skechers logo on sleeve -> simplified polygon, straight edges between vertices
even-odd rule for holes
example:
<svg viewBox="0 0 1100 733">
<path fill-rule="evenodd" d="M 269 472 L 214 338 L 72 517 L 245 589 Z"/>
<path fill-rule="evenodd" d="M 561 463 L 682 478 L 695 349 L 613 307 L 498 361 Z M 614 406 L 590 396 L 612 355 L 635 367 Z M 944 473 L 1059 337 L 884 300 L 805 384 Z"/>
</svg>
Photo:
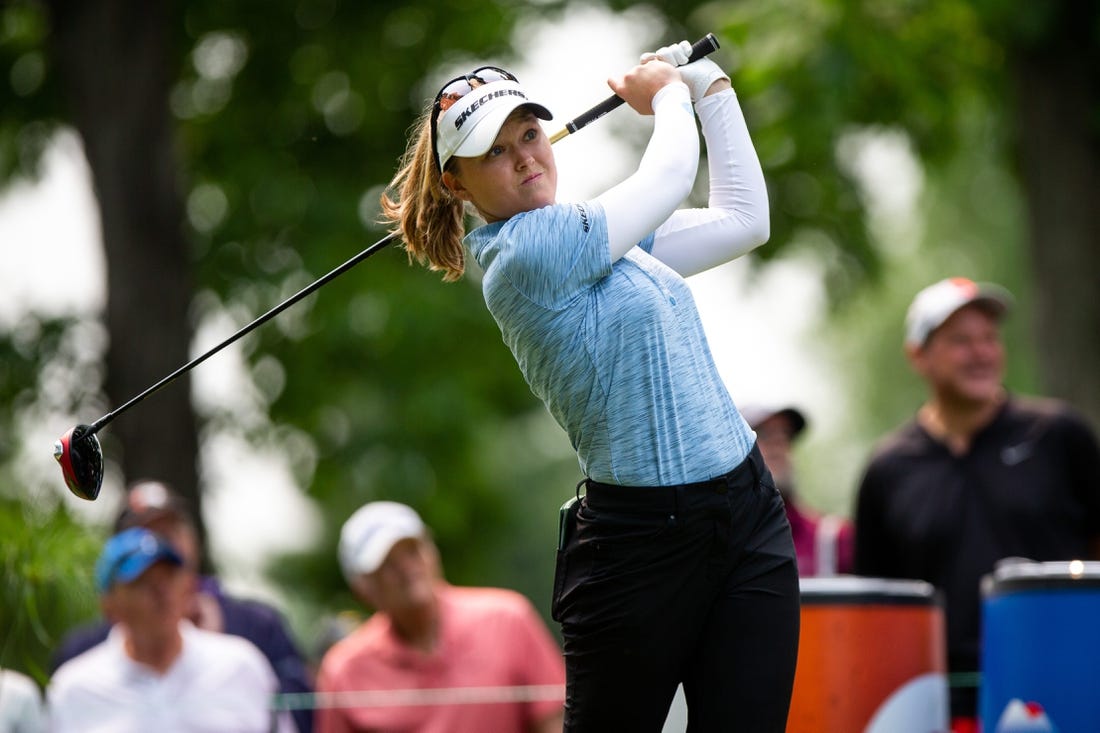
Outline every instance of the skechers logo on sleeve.
<svg viewBox="0 0 1100 733">
<path fill-rule="evenodd" d="M 583 230 L 585 233 L 589 233 L 590 229 L 590 224 L 587 210 L 582 204 L 573 204 L 580 217 Z"/>
<path fill-rule="evenodd" d="M 526 95 L 521 91 L 513 89 L 502 89 L 487 94 L 474 101 L 470 106 L 466 108 L 456 120 L 454 124 L 456 129 L 460 129 L 467 119 L 485 103 L 493 99 L 506 96 L 517 96 L 523 99 L 527 99 Z"/>
</svg>

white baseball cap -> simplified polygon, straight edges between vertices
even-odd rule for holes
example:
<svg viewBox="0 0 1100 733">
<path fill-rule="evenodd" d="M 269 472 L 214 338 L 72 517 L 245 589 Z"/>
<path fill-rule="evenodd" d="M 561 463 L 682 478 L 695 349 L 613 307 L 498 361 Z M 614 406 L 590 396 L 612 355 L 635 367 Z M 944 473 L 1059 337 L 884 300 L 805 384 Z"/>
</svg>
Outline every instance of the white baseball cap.
<svg viewBox="0 0 1100 733">
<path fill-rule="evenodd" d="M 991 283 L 977 283 L 961 276 L 942 280 L 923 289 L 915 297 L 907 312 L 905 344 L 918 347 L 924 345 L 933 331 L 938 328 L 957 311 L 966 305 L 977 304 L 983 307 L 998 320 L 1006 314 L 1012 303 L 1012 295 L 1002 287 Z"/>
<path fill-rule="evenodd" d="M 476 157 L 488 151 L 509 115 L 518 107 L 527 105 L 539 119 L 549 120 L 553 117 L 546 107 L 530 100 L 518 81 L 509 72 L 491 67 L 483 67 L 445 84 L 437 96 L 432 110 L 435 133 L 435 149 L 439 166 L 442 171 L 451 157 Z M 441 100 L 447 101 L 451 105 L 439 113 Z"/>
<path fill-rule="evenodd" d="M 368 574 L 378 569 L 395 544 L 404 539 L 425 537 L 426 527 L 418 514 L 410 506 L 390 501 L 377 501 L 366 504 L 359 509 L 346 521 L 341 530 L 338 552 L 341 567 L 346 578 L 350 579 L 359 574 Z"/>
</svg>

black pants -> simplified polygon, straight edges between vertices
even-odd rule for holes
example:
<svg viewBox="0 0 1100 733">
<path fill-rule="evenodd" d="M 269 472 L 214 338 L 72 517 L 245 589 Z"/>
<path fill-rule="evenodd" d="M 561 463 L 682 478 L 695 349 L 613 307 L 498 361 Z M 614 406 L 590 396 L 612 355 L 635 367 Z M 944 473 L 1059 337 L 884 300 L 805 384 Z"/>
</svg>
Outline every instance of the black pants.
<svg viewBox="0 0 1100 733">
<path fill-rule="evenodd" d="M 589 481 L 558 554 L 552 612 L 562 628 L 566 673 L 565 730 L 570 732 L 661 731 L 678 684 L 683 682 L 691 731 L 784 733 L 796 665 L 799 625 L 799 589 L 795 554 L 782 500 L 755 446 L 748 459 L 723 478 L 675 487 L 622 487 Z"/>
</svg>

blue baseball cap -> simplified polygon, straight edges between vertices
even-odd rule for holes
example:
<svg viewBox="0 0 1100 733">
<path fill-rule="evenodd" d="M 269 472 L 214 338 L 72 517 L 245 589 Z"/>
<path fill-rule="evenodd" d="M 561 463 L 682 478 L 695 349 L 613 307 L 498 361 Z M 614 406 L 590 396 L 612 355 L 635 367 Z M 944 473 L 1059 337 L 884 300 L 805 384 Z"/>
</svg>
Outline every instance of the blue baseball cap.
<svg viewBox="0 0 1100 733">
<path fill-rule="evenodd" d="M 106 543 L 96 564 L 95 577 L 97 590 L 101 593 L 106 593 L 116 582 L 129 583 L 141 576 L 145 571 L 157 562 L 166 561 L 179 566 L 183 566 L 183 560 L 172 546 L 162 537 L 143 527 L 132 527 L 113 535 Z"/>
</svg>

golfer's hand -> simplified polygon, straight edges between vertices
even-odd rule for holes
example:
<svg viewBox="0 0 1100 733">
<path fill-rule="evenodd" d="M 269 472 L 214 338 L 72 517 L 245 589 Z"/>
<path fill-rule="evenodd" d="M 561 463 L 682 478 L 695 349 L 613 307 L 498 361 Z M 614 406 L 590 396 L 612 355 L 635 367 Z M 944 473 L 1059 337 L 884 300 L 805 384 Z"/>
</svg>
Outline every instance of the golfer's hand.
<svg viewBox="0 0 1100 733">
<path fill-rule="evenodd" d="M 657 92 L 665 86 L 682 80 L 681 74 L 675 67 L 659 59 L 653 59 L 635 67 L 624 75 L 610 78 L 607 83 L 615 93 L 640 114 L 653 115 L 652 101 Z"/>
<path fill-rule="evenodd" d="M 692 51 L 692 45 L 685 40 L 675 44 L 663 47 L 654 52 L 647 52 L 642 54 L 640 58 L 640 63 L 645 63 L 656 58 L 666 62 L 674 66 L 682 66 L 686 64 Z"/>
<path fill-rule="evenodd" d="M 643 64 L 653 60 L 661 60 L 678 67 L 684 82 L 688 85 L 693 103 L 697 102 L 705 96 L 731 87 L 728 75 L 710 59 L 705 57 L 689 64 L 687 63 L 692 51 L 692 44 L 685 40 L 678 43 L 663 47 L 654 52 L 643 53 L 640 60 Z"/>
</svg>

